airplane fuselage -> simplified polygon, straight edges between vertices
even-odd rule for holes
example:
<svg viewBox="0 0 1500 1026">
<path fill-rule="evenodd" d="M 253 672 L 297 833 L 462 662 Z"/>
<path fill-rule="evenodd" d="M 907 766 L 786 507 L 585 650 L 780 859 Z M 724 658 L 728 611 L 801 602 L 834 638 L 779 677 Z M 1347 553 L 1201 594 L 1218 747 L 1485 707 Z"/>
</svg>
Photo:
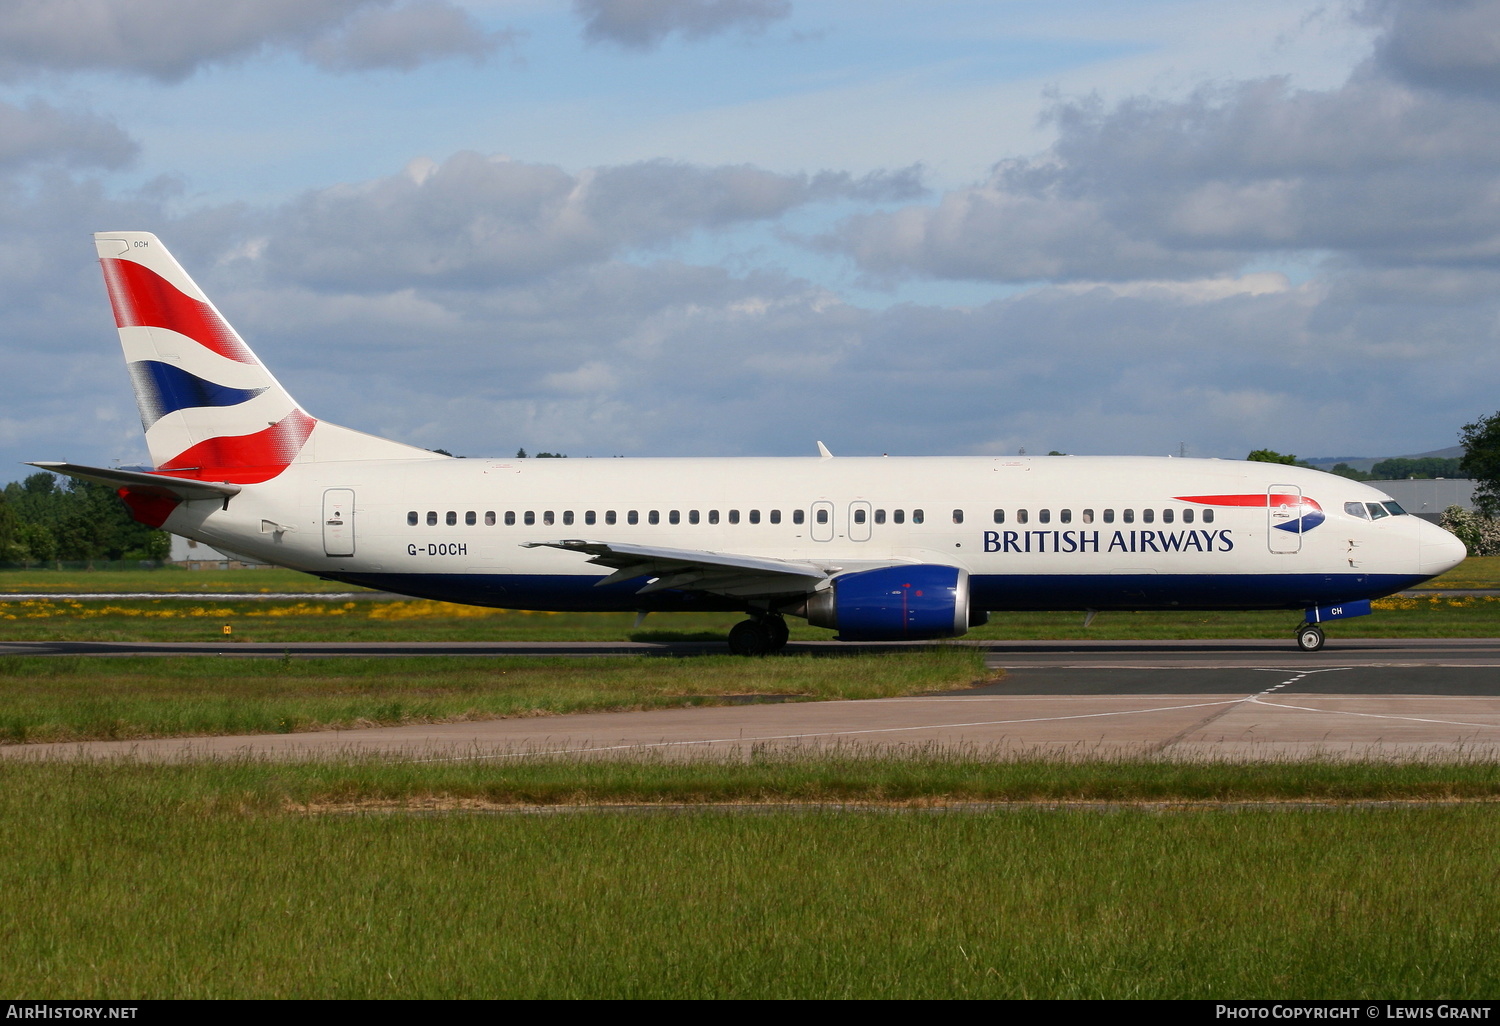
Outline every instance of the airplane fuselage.
<svg viewBox="0 0 1500 1026">
<path fill-rule="evenodd" d="M 975 458 L 810 458 L 769 459 L 497 459 L 333 462 L 291 466 L 276 479 L 247 487 L 227 502 L 207 498 L 178 505 L 164 526 L 216 547 L 330 578 L 401 593 L 483 605 L 549 610 L 744 609 L 748 604 L 731 597 L 670 589 L 639 595 L 643 578 L 595 586 L 608 572 L 577 552 L 533 544 L 578 539 L 801 560 L 837 572 L 898 563 L 951 565 L 969 571 L 972 608 L 990 610 L 1202 608 L 1211 609 L 1301 608 L 1388 595 L 1452 566 L 1457 543 L 1452 536 L 1412 516 L 1369 517 L 1368 505 L 1391 501 L 1374 487 L 1302 468 L 1232 461 L 1113 457 Z M 1349 514 L 1350 503 L 1367 507 L 1364 517 Z"/>
</svg>

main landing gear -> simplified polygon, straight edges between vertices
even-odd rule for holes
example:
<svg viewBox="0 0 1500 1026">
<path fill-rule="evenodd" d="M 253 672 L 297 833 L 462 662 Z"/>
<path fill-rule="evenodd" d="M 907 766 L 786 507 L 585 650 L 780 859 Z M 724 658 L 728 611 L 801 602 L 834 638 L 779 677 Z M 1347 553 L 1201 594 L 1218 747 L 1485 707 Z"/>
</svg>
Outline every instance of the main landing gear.
<svg viewBox="0 0 1500 1026">
<path fill-rule="evenodd" d="M 1325 641 L 1324 632 L 1316 625 L 1305 623 L 1298 628 L 1296 642 L 1300 650 L 1307 652 L 1314 652 L 1320 650 L 1323 646 Z"/>
<path fill-rule="evenodd" d="M 728 643 L 732 653 L 745 656 L 762 656 L 778 651 L 786 645 L 789 635 L 789 630 L 783 617 L 777 614 L 771 614 L 742 621 L 733 627 L 728 636 Z"/>
</svg>

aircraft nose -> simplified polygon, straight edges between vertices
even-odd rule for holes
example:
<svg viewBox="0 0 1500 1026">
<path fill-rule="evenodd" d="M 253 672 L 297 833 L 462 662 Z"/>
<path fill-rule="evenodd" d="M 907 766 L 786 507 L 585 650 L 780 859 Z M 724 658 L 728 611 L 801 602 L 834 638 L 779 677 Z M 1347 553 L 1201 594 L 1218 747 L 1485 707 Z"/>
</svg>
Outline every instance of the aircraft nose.
<svg viewBox="0 0 1500 1026">
<path fill-rule="evenodd" d="M 1466 557 L 1467 553 L 1464 544 L 1458 537 L 1439 527 L 1430 526 L 1429 530 L 1423 532 L 1419 545 L 1419 563 L 1420 573 L 1427 576 L 1437 576 L 1460 564 Z"/>
</svg>

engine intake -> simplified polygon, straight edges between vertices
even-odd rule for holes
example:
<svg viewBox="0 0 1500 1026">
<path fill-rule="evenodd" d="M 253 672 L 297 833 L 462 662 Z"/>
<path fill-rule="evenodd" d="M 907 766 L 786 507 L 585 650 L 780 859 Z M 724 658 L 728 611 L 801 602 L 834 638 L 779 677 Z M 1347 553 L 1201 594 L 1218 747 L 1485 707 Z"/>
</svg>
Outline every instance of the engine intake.
<svg viewBox="0 0 1500 1026">
<path fill-rule="evenodd" d="M 811 625 L 839 630 L 838 640 L 920 640 L 962 636 L 971 625 L 968 571 L 952 566 L 924 564 L 887 567 L 836 575 L 829 588 L 808 597 L 804 612 Z M 978 623 L 985 622 L 982 612 Z"/>
</svg>

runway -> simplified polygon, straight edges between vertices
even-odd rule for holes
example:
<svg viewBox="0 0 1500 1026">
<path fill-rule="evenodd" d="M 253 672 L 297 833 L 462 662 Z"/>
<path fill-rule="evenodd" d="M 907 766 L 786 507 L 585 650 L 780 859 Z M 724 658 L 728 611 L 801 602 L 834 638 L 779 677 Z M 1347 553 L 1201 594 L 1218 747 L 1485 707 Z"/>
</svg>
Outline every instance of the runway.
<svg viewBox="0 0 1500 1026">
<path fill-rule="evenodd" d="M 1317 654 L 1298 653 L 1289 642 L 985 642 L 990 664 L 1008 669 L 997 685 L 927 696 L 869 701 L 801 702 L 516 719 L 316 733 L 0 747 L 0 757 L 23 758 L 129 757 L 166 761 L 206 757 L 327 758 L 353 754 L 412 761 L 505 760 L 542 753 L 563 757 L 746 758 L 763 751 L 889 752 L 951 747 L 1003 757 L 1035 755 L 1089 759 L 1121 757 L 1274 760 L 1310 758 L 1443 759 L 1500 758 L 1500 641 L 1486 639 L 1414 640 L 1343 640 Z M 72 643 L 0 644 L 0 654 L 221 654 L 226 656 L 467 654 L 597 655 L 643 651 L 670 658 L 724 649 L 716 644 L 395 644 L 213 645 Z M 892 648 L 810 643 L 790 647 L 833 658 L 850 651 Z"/>
</svg>

